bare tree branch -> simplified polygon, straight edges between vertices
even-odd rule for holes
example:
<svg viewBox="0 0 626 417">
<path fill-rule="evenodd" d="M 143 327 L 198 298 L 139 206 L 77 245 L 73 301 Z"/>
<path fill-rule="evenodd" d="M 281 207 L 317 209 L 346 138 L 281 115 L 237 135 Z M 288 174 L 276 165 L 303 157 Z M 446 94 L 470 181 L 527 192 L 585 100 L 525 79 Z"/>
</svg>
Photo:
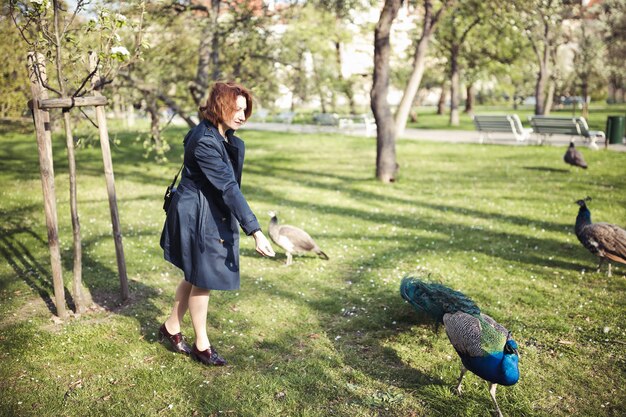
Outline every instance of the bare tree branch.
<svg viewBox="0 0 626 417">
<path fill-rule="evenodd" d="M 100 60 L 98 57 L 95 67 L 92 72 L 90 72 L 76 91 L 72 95 L 72 97 L 78 97 L 83 95 L 88 92 L 93 91 L 90 89 L 86 91 L 84 92 L 86 93 L 81 94 L 81 90 L 83 89 L 87 82 L 91 80 L 94 77 L 98 70 L 99 62 L 100 64 Z"/>
</svg>

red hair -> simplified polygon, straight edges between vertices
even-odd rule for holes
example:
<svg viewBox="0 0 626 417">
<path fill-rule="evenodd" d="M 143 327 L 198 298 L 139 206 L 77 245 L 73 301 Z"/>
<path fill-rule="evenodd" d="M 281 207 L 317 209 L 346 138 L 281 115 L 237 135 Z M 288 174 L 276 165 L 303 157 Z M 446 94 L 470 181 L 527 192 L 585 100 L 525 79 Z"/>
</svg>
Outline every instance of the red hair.
<svg viewBox="0 0 626 417">
<path fill-rule="evenodd" d="M 244 114 L 247 121 L 252 112 L 252 95 L 245 87 L 233 82 L 216 82 L 213 86 L 211 90 L 205 106 L 201 106 L 199 109 L 201 115 L 215 126 L 217 127 L 226 120 L 231 118 L 237 109 L 237 96 L 244 96 L 247 105 Z"/>
</svg>

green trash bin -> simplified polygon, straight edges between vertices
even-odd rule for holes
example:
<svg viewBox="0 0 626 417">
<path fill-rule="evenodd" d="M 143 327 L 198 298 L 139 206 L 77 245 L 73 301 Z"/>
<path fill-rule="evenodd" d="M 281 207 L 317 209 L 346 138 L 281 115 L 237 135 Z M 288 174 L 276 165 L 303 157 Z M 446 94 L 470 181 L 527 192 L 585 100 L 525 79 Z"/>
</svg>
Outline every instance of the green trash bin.
<svg viewBox="0 0 626 417">
<path fill-rule="evenodd" d="M 626 117 L 622 116 L 608 116 L 606 126 L 606 139 L 608 143 L 615 144 L 622 144 L 625 131 Z"/>
</svg>

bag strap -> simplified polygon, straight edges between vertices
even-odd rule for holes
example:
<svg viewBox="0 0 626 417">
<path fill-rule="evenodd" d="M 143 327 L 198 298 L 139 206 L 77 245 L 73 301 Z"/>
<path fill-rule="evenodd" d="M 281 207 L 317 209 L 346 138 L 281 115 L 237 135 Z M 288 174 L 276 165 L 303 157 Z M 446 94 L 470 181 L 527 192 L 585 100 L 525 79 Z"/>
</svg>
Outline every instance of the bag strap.
<svg viewBox="0 0 626 417">
<path fill-rule="evenodd" d="M 183 163 L 176 174 L 169 188 L 173 188 L 177 181 L 178 177 L 182 171 L 183 167 L 184 167 L 184 163 Z"/>
</svg>

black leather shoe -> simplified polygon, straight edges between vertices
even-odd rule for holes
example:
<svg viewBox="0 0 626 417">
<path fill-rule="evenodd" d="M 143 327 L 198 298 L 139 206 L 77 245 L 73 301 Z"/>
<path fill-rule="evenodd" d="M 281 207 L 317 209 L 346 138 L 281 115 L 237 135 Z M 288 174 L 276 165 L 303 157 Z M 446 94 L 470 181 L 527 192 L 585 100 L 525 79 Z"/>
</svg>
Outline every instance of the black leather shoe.
<svg viewBox="0 0 626 417">
<path fill-rule="evenodd" d="M 162 342 L 165 340 L 168 340 L 172 348 L 175 352 L 188 355 L 191 353 L 191 349 L 189 345 L 185 341 L 181 332 L 173 335 L 169 333 L 166 327 L 163 323 L 159 329 L 159 341 Z"/>
<path fill-rule="evenodd" d="M 199 351 L 194 343 L 191 353 L 191 357 L 195 360 L 200 362 L 208 366 L 210 365 L 215 366 L 223 366 L 227 364 L 227 361 L 218 354 L 216 350 L 212 347 L 204 351 Z"/>
</svg>

